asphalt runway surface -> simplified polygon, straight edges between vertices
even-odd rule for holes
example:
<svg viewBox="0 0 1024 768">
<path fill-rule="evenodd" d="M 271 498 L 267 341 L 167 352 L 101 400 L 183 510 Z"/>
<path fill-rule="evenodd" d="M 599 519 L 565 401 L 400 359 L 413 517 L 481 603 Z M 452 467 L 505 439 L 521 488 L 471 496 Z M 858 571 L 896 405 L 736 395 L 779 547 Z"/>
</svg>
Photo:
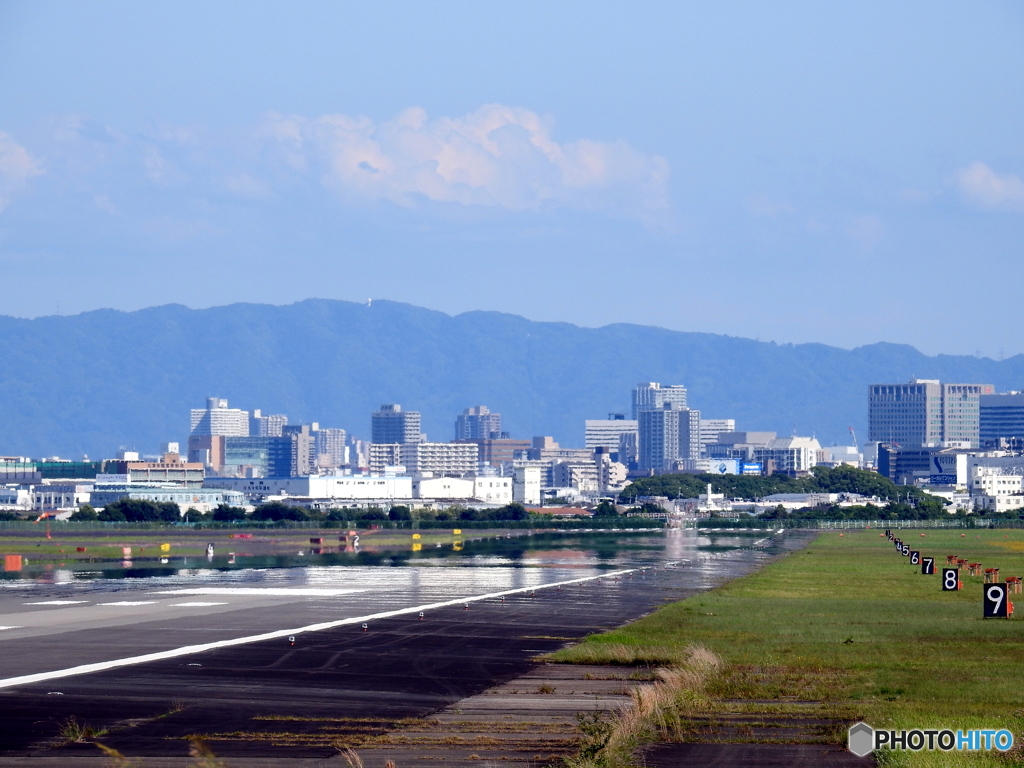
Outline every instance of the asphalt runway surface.
<svg viewBox="0 0 1024 768">
<path fill-rule="evenodd" d="M 58 728 L 71 717 L 107 732 L 100 740 L 129 756 L 187 755 L 189 735 L 203 735 L 219 756 L 324 758 L 337 753 L 337 741 L 385 731 L 404 718 L 421 717 L 529 670 L 535 657 L 588 634 L 616 627 L 661 605 L 710 588 L 753 569 L 779 551 L 802 546 L 805 535 L 782 536 L 775 549 L 742 549 L 714 554 L 697 551 L 694 538 L 670 532 L 667 545 L 654 554 L 601 564 L 572 551 L 539 553 L 530 567 L 507 567 L 499 558 L 467 559 L 462 567 L 321 567 L 222 572 L 189 571 L 173 577 L 118 581 L 4 584 L 0 600 L 0 756 L 58 758 L 71 766 L 76 756 L 96 756 L 96 747 L 86 744 L 59 745 Z M 65 674 L 78 666 L 113 665 L 90 674 Z M 197 652 L 180 650 L 217 643 L 239 643 Z M 154 660 L 122 665 L 126 659 L 154 654 Z M 645 568 L 595 580 L 602 572 Z"/>
</svg>

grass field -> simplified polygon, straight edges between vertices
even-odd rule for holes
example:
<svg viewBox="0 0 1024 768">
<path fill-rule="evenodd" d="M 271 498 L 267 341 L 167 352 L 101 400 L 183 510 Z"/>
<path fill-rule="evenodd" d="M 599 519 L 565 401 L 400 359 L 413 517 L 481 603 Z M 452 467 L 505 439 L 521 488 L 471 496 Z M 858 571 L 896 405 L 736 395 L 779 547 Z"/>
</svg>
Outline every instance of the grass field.
<svg viewBox="0 0 1024 768">
<path fill-rule="evenodd" d="M 683 661 L 690 646 L 704 646 L 725 660 L 723 670 L 705 688 L 713 709 L 733 711 L 780 713 L 796 701 L 817 702 L 815 711 L 850 723 L 860 718 L 877 728 L 1007 728 L 1015 734 L 1015 749 L 1005 755 L 901 753 L 882 757 L 889 764 L 953 765 L 1020 764 L 1024 742 L 1024 594 L 1018 595 L 1019 617 L 1010 620 L 982 619 L 982 577 L 962 575 L 963 592 L 941 592 L 940 574 L 948 554 L 1001 569 L 1001 577 L 1024 576 L 1024 531 L 907 530 L 898 536 L 936 561 L 936 575 L 925 576 L 875 530 L 824 533 L 808 546 L 754 574 L 670 606 L 619 630 L 590 638 L 553 656 L 558 661 L 587 663 L 644 661 L 672 664 Z M 836 729 L 821 739 L 841 741 L 846 735 Z"/>
</svg>

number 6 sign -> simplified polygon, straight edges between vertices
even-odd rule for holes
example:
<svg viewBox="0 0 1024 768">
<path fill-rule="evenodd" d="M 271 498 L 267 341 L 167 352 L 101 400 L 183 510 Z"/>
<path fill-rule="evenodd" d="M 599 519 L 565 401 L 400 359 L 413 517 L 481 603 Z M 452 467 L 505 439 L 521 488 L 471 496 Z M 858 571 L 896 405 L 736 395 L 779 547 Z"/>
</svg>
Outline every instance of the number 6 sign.
<svg viewBox="0 0 1024 768">
<path fill-rule="evenodd" d="M 920 551 L 910 551 L 910 562 L 914 565 L 918 565 L 920 562 Z"/>
<path fill-rule="evenodd" d="M 1009 618 L 1011 614 L 1011 610 L 1007 592 L 1007 585 L 1003 583 L 983 584 L 984 589 L 983 614 L 983 618 Z"/>
</svg>

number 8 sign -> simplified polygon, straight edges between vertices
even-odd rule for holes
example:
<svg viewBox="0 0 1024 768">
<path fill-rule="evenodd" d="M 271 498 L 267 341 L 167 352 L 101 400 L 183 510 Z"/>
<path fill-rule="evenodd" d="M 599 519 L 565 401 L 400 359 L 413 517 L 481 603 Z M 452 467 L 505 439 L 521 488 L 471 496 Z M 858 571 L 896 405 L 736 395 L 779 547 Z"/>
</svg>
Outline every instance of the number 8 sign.
<svg viewBox="0 0 1024 768">
<path fill-rule="evenodd" d="M 942 591 L 957 591 L 960 589 L 959 574 L 959 570 L 954 568 L 944 568 L 942 572 Z"/>
<path fill-rule="evenodd" d="M 984 589 L 983 614 L 983 618 L 1009 618 L 1011 614 L 1007 591 L 1007 585 L 1002 583 L 983 585 Z"/>
</svg>

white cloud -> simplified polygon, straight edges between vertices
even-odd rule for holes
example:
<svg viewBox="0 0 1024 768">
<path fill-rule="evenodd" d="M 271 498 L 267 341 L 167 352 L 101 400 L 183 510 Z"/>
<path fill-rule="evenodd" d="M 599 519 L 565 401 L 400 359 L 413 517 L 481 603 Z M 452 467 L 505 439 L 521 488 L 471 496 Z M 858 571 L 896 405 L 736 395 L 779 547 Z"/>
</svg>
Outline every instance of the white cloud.
<svg viewBox="0 0 1024 768">
<path fill-rule="evenodd" d="M 240 197 L 256 200 L 269 198 L 272 193 L 270 186 L 260 179 L 244 172 L 230 175 L 222 180 L 223 185 L 227 190 Z"/>
<path fill-rule="evenodd" d="M 956 183 L 962 194 L 971 202 L 981 207 L 994 209 L 1024 210 L 1024 183 L 1019 176 L 1011 174 L 999 174 L 982 162 L 974 162 L 957 172 L 955 177 Z"/>
<path fill-rule="evenodd" d="M 162 186 L 179 186 L 189 181 L 189 176 L 176 167 L 171 161 L 167 160 L 157 148 L 151 146 L 146 148 L 143 163 L 147 177 L 155 184 Z"/>
<path fill-rule="evenodd" d="M 7 133 L 0 131 L 0 211 L 4 210 L 10 203 L 14 194 L 21 190 L 30 178 L 41 175 L 42 171 L 37 162 L 23 146 L 19 144 Z"/>
<path fill-rule="evenodd" d="M 410 208 L 423 200 L 472 206 L 500 207 L 516 211 L 541 209 L 551 205 L 614 212 L 651 220 L 667 212 L 668 163 L 663 157 L 641 153 L 625 142 L 605 142 L 585 139 L 560 144 L 551 137 L 551 126 L 538 115 L 527 109 L 491 104 L 462 117 L 429 119 L 423 108 L 408 108 L 389 121 L 376 123 L 368 118 L 334 114 L 311 119 L 296 116 L 268 115 L 257 134 L 277 146 L 286 166 L 297 171 L 314 170 L 322 184 L 350 202 L 387 200 Z"/>
</svg>

